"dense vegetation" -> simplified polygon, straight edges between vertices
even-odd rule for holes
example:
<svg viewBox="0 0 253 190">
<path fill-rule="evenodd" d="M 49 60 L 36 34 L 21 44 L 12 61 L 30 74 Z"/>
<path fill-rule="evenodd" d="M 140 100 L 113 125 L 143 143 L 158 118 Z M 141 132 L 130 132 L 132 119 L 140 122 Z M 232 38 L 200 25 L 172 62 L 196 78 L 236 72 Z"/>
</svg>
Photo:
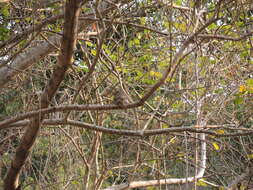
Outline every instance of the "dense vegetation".
<svg viewBox="0 0 253 190">
<path fill-rule="evenodd" d="M 138 190 L 179 189 L 253 189 L 253 22 L 253 3 L 249 0 L 198 0 L 170 0 L 166 1 L 136 0 L 107 0 L 103 1 L 71 0 L 62 1 L 54 0 L 23 1 L 17 0 L 0 0 L 0 170 L 0 189 L 10 190 L 55 189 L 117 190 L 129 188 Z"/>
</svg>

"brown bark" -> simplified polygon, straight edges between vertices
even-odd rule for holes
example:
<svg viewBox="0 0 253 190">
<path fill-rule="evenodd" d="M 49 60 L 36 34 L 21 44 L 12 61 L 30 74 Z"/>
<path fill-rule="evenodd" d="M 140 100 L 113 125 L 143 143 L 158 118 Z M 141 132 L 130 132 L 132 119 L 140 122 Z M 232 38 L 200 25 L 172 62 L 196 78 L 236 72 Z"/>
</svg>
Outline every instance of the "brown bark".
<svg viewBox="0 0 253 190">
<path fill-rule="evenodd" d="M 60 54 L 58 58 L 58 62 L 56 66 L 49 82 L 45 88 L 42 94 L 41 100 L 39 105 L 39 109 L 48 107 L 50 100 L 52 99 L 60 84 L 63 81 L 65 73 L 71 63 L 71 59 L 74 47 L 77 30 L 77 23 L 80 10 L 81 0 L 70 0 L 66 1 L 65 8 L 64 25 L 63 32 L 63 36 L 61 40 L 61 50 Z M 25 163 L 29 155 L 33 145 L 39 133 L 42 120 L 43 120 L 43 113 L 37 117 L 33 118 L 30 124 L 27 128 L 21 140 L 20 144 L 17 149 L 16 154 L 11 164 L 4 182 L 4 190 L 17 190 L 19 177 L 22 167 Z"/>
</svg>

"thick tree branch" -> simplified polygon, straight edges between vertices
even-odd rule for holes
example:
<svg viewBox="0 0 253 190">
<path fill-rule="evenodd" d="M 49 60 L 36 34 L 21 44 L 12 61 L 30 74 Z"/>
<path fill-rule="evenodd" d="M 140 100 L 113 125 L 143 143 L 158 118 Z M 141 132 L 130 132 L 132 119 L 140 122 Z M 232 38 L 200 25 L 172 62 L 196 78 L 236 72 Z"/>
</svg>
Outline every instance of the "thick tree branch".
<svg viewBox="0 0 253 190">
<path fill-rule="evenodd" d="M 53 97 L 63 79 L 64 79 L 65 73 L 69 67 L 71 63 L 71 59 L 73 52 L 77 31 L 77 24 L 78 18 L 80 11 L 81 0 L 71 0 L 66 2 L 65 6 L 64 25 L 63 32 L 63 36 L 61 40 L 61 50 L 60 54 L 58 58 L 58 62 L 56 66 L 49 82 L 44 90 L 42 94 L 41 100 L 39 104 L 39 108 L 44 108 L 48 107 L 49 103 Z M 4 190 L 16 190 L 18 187 L 18 183 L 19 177 L 21 170 L 27 159 L 30 154 L 33 145 L 38 135 L 40 130 L 41 122 L 43 119 L 43 114 L 40 114 L 39 117 L 33 118 L 30 124 L 27 128 L 25 132 L 17 149 L 16 154 L 11 164 L 4 182 Z"/>
<path fill-rule="evenodd" d="M 202 133 L 218 137 L 244 136 L 250 135 L 253 134 L 253 129 L 249 128 L 249 129 L 243 127 L 239 128 L 234 128 L 236 127 L 226 124 L 228 125 L 207 125 L 201 128 L 200 126 L 196 127 L 196 125 L 186 126 L 170 126 L 169 128 L 161 129 L 141 130 L 134 130 L 116 129 L 92 124 L 73 120 L 57 119 L 47 119 L 43 120 L 42 125 L 47 126 L 57 126 L 59 125 L 63 126 L 67 125 L 75 127 L 77 127 L 94 131 L 101 132 L 108 134 L 128 136 L 137 136 L 141 137 L 150 136 L 160 135 L 164 134 L 179 133 L 186 132 L 184 131 L 195 133 Z M 31 122 L 28 120 L 23 120 L 25 121 L 20 121 L 12 124 L 7 127 L 5 128 L 10 128 L 21 127 L 27 126 Z M 218 130 L 216 129 L 221 129 L 225 131 L 235 131 L 233 132 L 221 134 L 211 131 L 214 130 Z"/>
</svg>

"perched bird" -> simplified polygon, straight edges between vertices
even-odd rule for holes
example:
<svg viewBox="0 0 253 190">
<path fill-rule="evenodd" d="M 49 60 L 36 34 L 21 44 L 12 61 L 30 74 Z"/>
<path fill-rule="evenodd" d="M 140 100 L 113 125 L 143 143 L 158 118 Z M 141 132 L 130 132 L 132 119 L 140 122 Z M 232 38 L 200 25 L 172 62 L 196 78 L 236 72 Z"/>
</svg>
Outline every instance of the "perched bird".
<svg viewBox="0 0 253 190">
<path fill-rule="evenodd" d="M 113 103 L 114 104 L 118 105 L 122 105 L 127 104 L 128 100 L 127 102 L 127 97 L 125 93 L 122 89 L 117 89 L 114 94 Z"/>
</svg>

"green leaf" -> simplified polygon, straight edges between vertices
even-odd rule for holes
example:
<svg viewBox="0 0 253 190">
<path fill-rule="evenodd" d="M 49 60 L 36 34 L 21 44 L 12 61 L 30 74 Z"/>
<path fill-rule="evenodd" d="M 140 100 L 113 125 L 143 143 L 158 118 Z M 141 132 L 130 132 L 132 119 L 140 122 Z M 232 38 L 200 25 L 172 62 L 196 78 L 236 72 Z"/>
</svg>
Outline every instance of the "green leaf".
<svg viewBox="0 0 253 190">
<path fill-rule="evenodd" d="M 128 47 L 131 48 L 133 45 L 134 43 L 131 39 L 128 43 Z"/>
<path fill-rule="evenodd" d="M 249 88 L 253 87 L 253 78 L 248 79 L 246 81 L 247 87 L 251 87 Z"/>
<path fill-rule="evenodd" d="M 214 29 L 218 26 L 217 25 L 213 23 L 209 25 L 208 28 L 210 30 Z"/>
<path fill-rule="evenodd" d="M 105 44 L 103 44 L 102 47 L 104 51 L 105 51 L 108 56 L 109 54 L 110 56 L 111 52 Z"/>
<path fill-rule="evenodd" d="M 236 25 L 240 27 L 244 27 L 245 26 L 244 22 L 237 22 Z"/>
<path fill-rule="evenodd" d="M 150 186 L 152 187 L 147 187 L 147 190 L 156 190 L 158 188 L 154 187 Z"/>
<path fill-rule="evenodd" d="M 5 17 L 9 17 L 9 6 L 8 5 L 3 7 L 2 6 L 0 13 Z M 0 4 L 1 2 L 1 0 L 0 0 Z"/>
<path fill-rule="evenodd" d="M 6 27 L 0 27 L 0 40 L 2 41 L 6 39 L 8 37 L 9 31 Z"/>
<path fill-rule="evenodd" d="M 140 45 L 140 40 L 137 38 L 134 39 L 134 44 L 136 45 Z"/>
<path fill-rule="evenodd" d="M 146 23 L 146 18 L 145 17 L 141 17 L 140 20 L 141 25 L 145 25 Z"/>
<path fill-rule="evenodd" d="M 71 181 L 71 184 L 76 185 L 80 183 L 76 180 L 72 180 L 74 181 Z"/>
<path fill-rule="evenodd" d="M 236 97 L 234 100 L 234 104 L 238 105 L 243 103 L 244 99 L 243 97 Z"/>
</svg>

